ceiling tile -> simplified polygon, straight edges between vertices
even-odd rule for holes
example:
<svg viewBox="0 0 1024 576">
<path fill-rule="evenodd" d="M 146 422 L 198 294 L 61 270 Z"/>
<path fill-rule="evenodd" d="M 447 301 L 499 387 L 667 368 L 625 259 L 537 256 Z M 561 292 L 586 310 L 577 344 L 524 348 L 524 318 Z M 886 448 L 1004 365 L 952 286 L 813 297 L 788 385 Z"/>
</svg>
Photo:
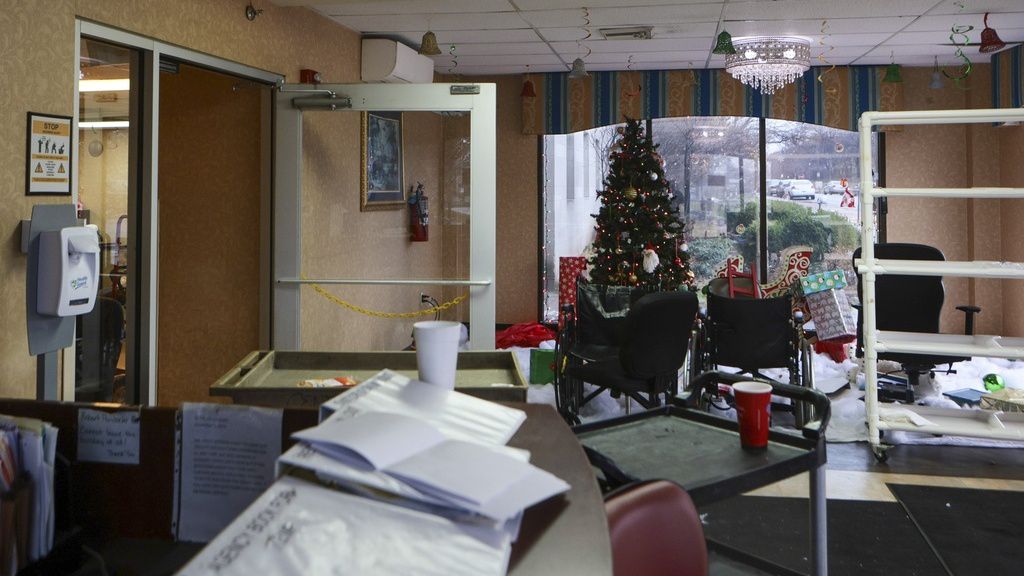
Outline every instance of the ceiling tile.
<svg viewBox="0 0 1024 576">
<path fill-rule="evenodd" d="M 456 50 L 458 67 L 469 66 L 479 66 L 491 64 L 505 66 L 519 66 L 525 68 L 526 63 L 519 55 L 460 55 Z M 535 54 L 530 56 L 529 61 L 531 67 L 547 65 L 560 65 L 564 64 L 557 56 L 549 51 L 547 55 Z M 446 53 L 432 57 L 438 69 L 450 67 L 453 57 Z"/>
<path fill-rule="evenodd" d="M 623 0 L 514 0 L 515 4 L 522 10 L 575 9 L 586 6 L 592 9 L 608 7 L 619 7 L 623 5 Z M 645 6 L 658 6 L 688 4 L 714 4 L 721 6 L 723 0 L 638 0 L 637 4 Z"/>
<path fill-rule="evenodd" d="M 601 27 L 618 26 L 626 26 L 674 23 L 717 22 L 721 13 L 720 4 L 694 4 L 690 5 L 655 6 L 642 6 L 607 8 L 589 8 L 590 27 L 594 30 Z M 546 10 L 522 12 L 523 17 L 532 24 L 539 27 L 557 27 L 584 26 L 586 22 L 582 8 L 575 10 Z"/>
<path fill-rule="evenodd" d="M 922 16 L 906 28 L 906 32 L 927 31 L 945 31 L 949 32 L 954 25 L 967 26 L 974 26 L 973 30 L 967 33 L 976 41 L 984 27 L 983 22 L 983 14 L 958 14 L 956 15 Z M 989 25 L 998 31 L 1004 28 L 1024 28 L 1024 11 L 989 16 Z M 1024 0 L 1020 0 L 1020 8 L 1024 10 Z"/>
<path fill-rule="evenodd" d="M 713 44 L 713 40 L 710 36 L 705 38 L 699 38 L 639 40 L 599 40 L 587 41 L 583 45 L 594 53 L 636 53 L 670 51 L 710 50 Z M 575 53 L 580 50 L 576 42 L 552 42 L 551 46 L 560 53 L 569 52 Z"/>
<path fill-rule="evenodd" d="M 813 38 L 820 38 L 823 20 L 796 19 L 792 20 L 773 20 L 746 21 L 728 21 L 723 24 L 724 29 L 730 32 L 734 37 L 766 35 L 792 35 Z M 914 17 L 893 17 L 891 18 L 868 18 L 828 19 L 827 32 L 831 34 L 864 33 L 893 33 L 913 22 Z"/>
<path fill-rule="evenodd" d="M 990 16 L 990 25 L 997 13 L 1021 11 L 1022 5 L 1020 0 L 974 0 L 970 2 L 959 2 L 956 0 L 945 0 L 941 5 L 929 12 L 930 15 L 954 14 L 958 14 L 969 11 L 970 13 L 983 14 L 986 12 L 994 13 Z"/>
<path fill-rule="evenodd" d="M 304 2 L 320 12 L 330 16 L 341 15 L 408 14 L 443 14 L 473 12 L 497 12 L 514 10 L 508 0 L 376 0 L 360 2 Z M 275 4 L 282 4 L 279 0 Z M 303 4 L 296 2 L 292 4 Z"/>
<path fill-rule="evenodd" d="M 535 41 L 537 42 L 503 43 L 460 43 L 456 45 L 458 53 L 466 55 L 521 55 L 523 56 L 553 54 L 551 48 L 545 42 Z M 524 62 L 532 59 L 524 58 L 519 59 Z"/>
<path fill-rule="evenodd" d="M 470 13 L 450 14 L 430 19 L 429 28 L 436 32 L 444 30 L 485 30 L 526 28 L 530 27 L 514 12 L 485 13 L 471 12 Z M 390 32 L 424 30 L 428 24 L 424 15 L 397 15 L 337 16 L 333 18 L 343 25 L 361 32 Z"/>
<path fill-rule="evenodd" d="M 446 49 L 448 44 L 481 43 L 499 44 L 506 43 L 524 43 L 535 42 L 539 40 L 533 29 L 518 29 L 514 30 L 464 30 L 436 31 L 436 36 L 439 44 L 444 44 L 441 49 Z M 391 37 L 400 38 L 412 47 L 418 47 L 426 30 L 421 30 L 391 34 L 379 34 Z"/>
<path fill-rule="evenodd" d="M 827 19 L 906 16 L 917 16 L 936 5 L 936 0 L 816 0 L 812 1 L 802 0 L 780 0 L 776 2 L 753 1 L 741 2 L 730 2 L 725 5 L 725 20 L 776 20 L 799 19 Z"/>
</svg>

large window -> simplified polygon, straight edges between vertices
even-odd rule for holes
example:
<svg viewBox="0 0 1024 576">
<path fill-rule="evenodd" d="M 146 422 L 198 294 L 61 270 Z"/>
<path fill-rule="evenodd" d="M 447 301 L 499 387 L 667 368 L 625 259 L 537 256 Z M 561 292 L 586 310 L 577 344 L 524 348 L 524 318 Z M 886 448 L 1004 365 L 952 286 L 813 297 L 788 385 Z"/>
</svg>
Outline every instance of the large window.
<svg viewBox="0 0 1024 576">
<path fill-rule="evenodd" d="M 728 258 L 742 256 L 745 262 L 755 264 L 764 283 L 773 280 L 780 271 L 785 250 L 804 245 L 812 249 L 811 272 L 840 268 L 852 273 L 851 252 L 859 245 L 860 223 L 859 196 L 859 139 L 855 132 L 802 123 L 742 117 L 689 117 L 652 120 L 651 133 L 666 164 L 665 170 L 681 218 L 686 224 L 686 237 L 698 286 L 706 284 L 724 265 Z M 608 152 L 616 137 L 614 125 L 566 135 L 545 136 L 543 140 L 543 317 L 547 322 L 557 319 L 559 257 L 584 255 L 593 239 L 598 198 L 608 166 Z M 846 189 L 855 203 L 843 202 Z"/>
</svg>

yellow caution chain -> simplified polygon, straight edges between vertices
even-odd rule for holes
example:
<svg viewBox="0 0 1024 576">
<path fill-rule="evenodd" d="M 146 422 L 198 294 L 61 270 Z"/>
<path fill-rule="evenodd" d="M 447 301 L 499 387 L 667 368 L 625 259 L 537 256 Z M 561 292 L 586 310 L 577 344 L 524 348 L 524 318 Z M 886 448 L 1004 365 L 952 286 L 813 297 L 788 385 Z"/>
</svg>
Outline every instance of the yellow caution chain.
<svg viewBox="0 0 1024 576">
<path fill-rule="evenodd" d="M 464 301 L 468 297 L 465 295 L 459 296 L 451 300 L 436 306 L 411 312 L 400 312 L 402 313 L 375 311 L 353 304 L 342 299 L 329 292 L 319 284 L 314 283 L 309 285 L 321 296 L 327 300 L 342 307 L 358 313 L 373 317 L 384 318 L 414 318 L 420 316 L 431 315 L 448 309 Z M 303 280 L 309 280 L 303 275 Z"/>
</svg>

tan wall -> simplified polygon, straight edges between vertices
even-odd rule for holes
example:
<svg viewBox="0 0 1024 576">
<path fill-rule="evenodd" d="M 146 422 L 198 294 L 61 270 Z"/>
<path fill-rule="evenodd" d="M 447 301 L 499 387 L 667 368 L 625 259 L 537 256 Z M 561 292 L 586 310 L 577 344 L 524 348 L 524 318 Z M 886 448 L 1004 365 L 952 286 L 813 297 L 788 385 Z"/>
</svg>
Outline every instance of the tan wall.
<svg viewBox="0 0 1024 576">
<path fill-rule="evenodd" d="M 359 163 L 360 112 L 322 112 L 317 115 L 306 114 L 303 122 L 304 138 L 302 249 L 304 274 L 312 278 L 436 278 L 441 276 L 444 253 L 444 230 L 435 217 L 431 223 L 429 242 L 409 242 L 408 208 L 361 212 Z M 382 319 L 354 313 L 326 300 L 307 287 L 302 290 L 301 346 L 307 350 L 399 350 L 410 343 L 412 326 L 416 319 Z M 403 116 L 405 181 L 407 189 L 418 181 L 423 182 L 428 198 L 438 200 L 442 173 L 442 116 L 431 112 L 405 112 Z M 325 289 L 348 301 L 375 310 L 402 312 L 418 310 L 421 290 L 439 298 L 442 294 L 439 288 L 414 286 L 332 286 Z"/>
<path fill-rule="evenodd" d="M 1000 161 L 999 172 L 1001 186 L 1024 187 L 1024 126 L 999 128 Z M 1002 259 L 1009 261 L 1024 262 L 1024 200 L 1020 199 L 1000 200 L 1001 225 L 998 229 L 1002 246 Z M 1024 282 L 1017 280 L 1002 280 L 1004 306 L 1003 311 L 1003 334 L 1015 336 L 1024 336 Z"/>
<path fill-rule="evenodd" d="M 886 135 L 886 184 L 892 187 L 955 187 L 993 185 L 992 170 L 999 157 L 992 126 L 972 125 L 942 125 L 908 126 Z M 998 259 L 1001 250 L 997 234 L 989 234 L 992 219 L 999 210 L 994 202 L 981 200 L 923 198 L 919 199 L 893 198 L 889 200 L 888 241 L 922 243 L 940 248 L 948 260 Z M 990 95 L 989 66 L 982 64 L 974 67 L 971 77 L 959 88 L 947 80 L 943 90 L 928 89 L 932 70 L 928 68 L 903 68 L 905 107 L 909 110 L 958 109 L 987 107 L 986 97 Z M 963 329 L 963 314 L 955 309 L 956 305 L 975 304 L 983 308 L 976 330 L 980 332 L 999 333 L 1002 328 L 1002 291 L 998 281 L 945 278 L 946 296 L 941 325 L 943 332 L 960 333 Z"/>
<path fill-rule="evenodd" d="M 183 0 L 175 2 L 160 0 L 48 0 L 44 2 L 0 0 L 0 77 L 13 80 L 4 83 L 0 119 L 0 238 L 4 239 L 0 255 L 0 341 L 0 397 L 27 396 L 34 394 L 35 361 L 28 355 L 24 313 L 25 257 L 19 253 L 20 220 L 29 217 L 33 203 L 68 202 L 66 198 L 26 198 L 24 192 L 25 113 L 31 111 L 70 115 L 73 110 L 74 47 L 75 15 L 284 75 L 296 82 L 300 68 L 317 68 L 328 82 L 358 81 L 359 60 L 359 36 L 304 8 L 280 8 L 269 2 L 259 3 L 264 12 L 255 22 L 248 22 L 243 13 L 248 0 Z"/>
<path fill-rule="evenodd" d="M 239 83 L 238 78 L 182 64 L 178 74 L 161 73 L 160 115 L 159 210 L 158 401 L 162 406 L 207 399 L 208 386 L 259 345 L 260 216 L 261 108 L 269 108 L 269 88 Z"/>
</svg>

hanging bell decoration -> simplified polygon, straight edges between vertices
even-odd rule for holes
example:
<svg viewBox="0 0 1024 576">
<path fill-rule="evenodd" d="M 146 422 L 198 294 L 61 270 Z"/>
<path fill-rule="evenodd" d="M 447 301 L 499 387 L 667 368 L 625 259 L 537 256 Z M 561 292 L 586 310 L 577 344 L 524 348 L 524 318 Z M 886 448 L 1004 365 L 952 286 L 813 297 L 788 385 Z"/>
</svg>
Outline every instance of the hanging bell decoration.
<svg viewBox="0 0 1024 576">
<path fill-rule="evenodd" d="M 1000 39 L 996 31 L 988 26 L 987 20 L 989 13 L 986 12 L 984 18 L 984 28 L 981 33 L 981 44 L 979 50 L 982 53 L 989 53 L 996 52 L 1005 48 L 1006 43 Z"/>
<path fill-rule="evenodd" d="M 575 79 L 589 77 L 589 74 L 586 70 L 584 61 L 580 58 L 576 58 L 572 63 L 571 69 L 568 75 L 569 79 Z"/>
<path fill-rule="evenodd" d="M 438 45 L 435 33 L 428 30 L 422 37 L 420 48 L 418 52 L 421 55 L 430 56 L 442 54 Z"/>
<path fill-rule="evenodd" d="M 903 81 L 901 74 L 901 68 L 899 64 L 892 63 L 886 67 L 886 70 L 882 82 L 889 83 L 902 83 Z"/>
<path fill-rule="evenodd" d="M 717 38 L 716 44 L 712 52 L 713 54 L 726 55 L 736 54 L 736 50 L 733 44 L 731 36 L 727 31 L 722 31 Z"/>
</svg>

